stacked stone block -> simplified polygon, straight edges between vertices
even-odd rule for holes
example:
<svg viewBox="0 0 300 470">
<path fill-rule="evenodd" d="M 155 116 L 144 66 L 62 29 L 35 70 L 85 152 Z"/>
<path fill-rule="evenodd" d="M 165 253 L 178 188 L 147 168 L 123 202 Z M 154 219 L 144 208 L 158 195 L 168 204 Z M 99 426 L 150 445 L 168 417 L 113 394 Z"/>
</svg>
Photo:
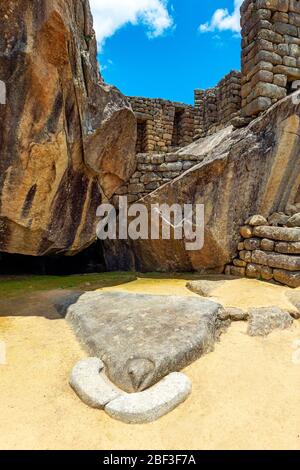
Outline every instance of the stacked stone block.
<svg viewBox="0 0 300 470">
<path fill-rule="evenodd" d="M 204 158 L 203 156 L 189 155 L 180 155 L 175 153 L 161 154 L 150 153 L 148 154 L 137 154 L 137 170 L 132 176 L 128 183 L 123 186 L 116 192 L 116 196 L 127 195 L 130 203 L 134 202 L 150 193 L 166 183 L 172 180 L 195 165 Z M 117 202 L 117 196 L 114 202 Z"/>
<path fill-rule="evenodd" d="M 213 133 L 226 126 L 234 118 L 240 113 L 241 107 L 241 74 L 237 71 L 232 71 L 220 81 L 216 87 L 205 90 L 195 90 L 195 108 L 196 112 L 195 117 L 195 138 L 203 137 L 209 134 Z"/>
<path fill-rule="evenodd" d="M 205 136 L 205 131 L 206 127 L 205 122 L 205 112 L 204 108 L 205 98 L 205 90 L 197 89 L 195 90 L 194 91 L 194 106 L 195 110 L 194 127 L 194 139 L 197 140 L 197 139 Z"/>
<path fill-rule="evenodd" d="M 265 110 L 292 91 L 292 83 L 300 78 L 300 0 L 245 0 L 241 7 L 242 45 L 242 116 L 254 116 Z"/>
<path fill-rule="evenodd" d="M 230 121 L 238 115 L 241 109 L 241 73 L 236 71 L 232 71 L 227 75 L 219 82 L 218 87 L 218 120 L 221 125 L 229 123 Z"/>
<path fill-rule="evenodd" d="M 252 217 L 246 221 L 246 225 L 241 228 L 240 233 L 243 238 L 238 246 L 238 257 L 233 260 L 233 264 L 227 266 L 225 272 L 230 275 L 246 277 L 268 281 L 273 280 L 285 285 L 295 288 L 300 286 L 300 213 L 296 213 L 292 217 L 282 213 L 275 213 L 267 221 L 264 217 L 257 215 Z"/>
<path fill-rule="evenodd" d="M 193 106 L 161 99 L 154 99 L 138 97 L 127 97 L 137 118 L 138 124 L 138 137 L 137 148 L 143 152 L 166 152 L 171 150 L 175 147 L 179 147 L 187 145 L 193 141 L 194 135 L 194 110 Z"/>
</svg>

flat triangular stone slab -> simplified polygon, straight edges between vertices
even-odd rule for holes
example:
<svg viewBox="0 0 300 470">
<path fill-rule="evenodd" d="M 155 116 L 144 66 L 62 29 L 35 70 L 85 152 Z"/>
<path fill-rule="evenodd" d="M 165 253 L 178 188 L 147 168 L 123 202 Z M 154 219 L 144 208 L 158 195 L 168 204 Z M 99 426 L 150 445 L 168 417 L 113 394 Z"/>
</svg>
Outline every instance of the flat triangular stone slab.
<svg viewBox="0 0 300 470">
<path fill-rule="evenodd" d="M 222 307 L 214 302 L 194 297 L 158 296 L 121 293 L 90 292 L 81 296 L 77 302 L 68 308 L 67 319 L 73 326 L 79 339 L 83 342 L 91 356 L 97 357 L 103 361 L 106 367 L 106 374 L 113 383 L 126 392 L 132 392 L 141 391 L 156 383 L 171 372 L 178 371 L 197 359 L 203 354 L 213 350 L 214 343 L 218 336 L 221 324 L 219 317 Z"/>
<path fill-rule="evenodd" d="M 110 415 L 112 418 L 120 420 L 127 423 L 140 424 L 154 421 L 171 411 L 188 398 L 192 390 L 192 386 L 190 381 L 183 373 L 171 373 L 157 384 L 143 392 L 122 395 L 109 403 L 105 408 L 106 413 Z"/>
</svg>

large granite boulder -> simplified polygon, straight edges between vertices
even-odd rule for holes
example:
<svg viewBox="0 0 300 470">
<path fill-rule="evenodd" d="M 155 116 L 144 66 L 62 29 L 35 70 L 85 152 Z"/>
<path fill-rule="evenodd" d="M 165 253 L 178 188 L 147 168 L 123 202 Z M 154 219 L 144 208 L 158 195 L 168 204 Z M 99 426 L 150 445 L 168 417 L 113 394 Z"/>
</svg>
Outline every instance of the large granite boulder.
<svg viewBox="0 0 300 470">
<path fill-rule="evenodd" d="M 75 253 L 89 245 L 95 238 L 96 209 L 104 196 L 111 197 L 115 190 L 129 178 L 135 169 L 135 155 L 136 123 L 134 115 L 125 97 L 115 88 L 104 84 L 99 72 L 96 57 L 96 42 L 88 0 L 11 0 L 0 4 L 0 80 L 5 83 L 7 92 L 6 103 L 0 105 L 0 251 L 33 255 L 42 255 L 61 252 Z"/>
<path fill-rule="evenodd" d="M 222 142 L 208 150 L 200 163 L 145 197 L 142 201 L 147 207 L 149 214 L 152 204 L 196 203 L 205 204 L 205 240 L 203 249 L 195 251 L 186 251 L 185 240 L 132 240 L 107 245 L 105 255 L 108 266 L 113 269 L 136 269 L 146 271 L 162 270 L 169 271 L 207 271 L 222 272 L 225 266 L 236 256 L 238 244 L 240 240 L 240 228 L 248 218 L 254 214 L 259 214 L 266 218 L 275 212 L 284 212 L 287 206 L 294 206 L 300 202 L 300 105 L 290 95 L 269 109 L 245 128 L 231 131 Z M 205 148 L 206 140 L 200 138 L 198 145 Z M 297 239 L 299 229 L 295 229 L 295 239 Z M 258 225 L 256 231 L 262 230 Z"/>
<path fill-rule="evenodd" d="M 204 354 L 213 350 L 215 342 L 227 323 L 222 321 L 223 309 L 218 303 L 194 297 L 160 296 L 120 293 L 89 292 L 83 295 L 72 305 L 68 308 L 66 318 L 73 327 L 78 337 L 87 350 L 89 354 L 102 360 L 106 367 L 106 372 L 110 380 L 121 389 L 127 392 L 141 391 L 156 383 L 171 372 L 179 371 L 186 366 Z"/>
</svg>

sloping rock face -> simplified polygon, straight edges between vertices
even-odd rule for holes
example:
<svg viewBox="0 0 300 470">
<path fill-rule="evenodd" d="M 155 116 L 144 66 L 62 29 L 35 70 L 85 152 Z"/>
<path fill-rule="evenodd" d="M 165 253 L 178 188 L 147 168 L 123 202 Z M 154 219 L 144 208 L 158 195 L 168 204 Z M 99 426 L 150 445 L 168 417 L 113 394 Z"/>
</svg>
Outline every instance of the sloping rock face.
<svg viewBox="0 0 300 470">
<path fill-rule="evenodd" d="M 0 4 L 0 80 L 6 83 L 7 95 L 6 104 L 0 105 L 0 251 L 33 255 L 43 255 L 62 252 L 76 253 L 90 244 L 95 238 L 95 213 L 103 195 L 109 197 L 129 178 L 135 169 L 136 122 L 132 111 L 124 96 L 115 88 L 105 85 L 99 73 L 96 57 L 96 42 L 88 0 L 11 0 Z"/>
<path fill-rule="evenodd" d="M 107 245 L 106 256 L 107 263 L 111 268 L 134 269 L 149 271 L 159 270 L 172 271 L 205 271 L 222 272 L 225 265 L 235 257 L 240 236 L 239 229 L 246 219 L 254 214 L 260 214 L 266 218 L 275 212 L 284 211 L 286 207 L 300 202 L 300 110 L 299 99 L 294 99 L 295 95 L 291 95 L 275 105 L 245 128 L 231 132 L 224 141 L 207 153 L 202 162 L 190 169 L 174 180 L 161 187 L 142 200 L 150 212 L 152 204 L 205 204 L 205 240 L 203 249 L 196 251 L 186 251 L 184 240 L 145 240 L 129 241 L 125 243 L 117 242 L 112 245 Z M 206 145 L 202 138 L 199 145 Z"/>
</svg>

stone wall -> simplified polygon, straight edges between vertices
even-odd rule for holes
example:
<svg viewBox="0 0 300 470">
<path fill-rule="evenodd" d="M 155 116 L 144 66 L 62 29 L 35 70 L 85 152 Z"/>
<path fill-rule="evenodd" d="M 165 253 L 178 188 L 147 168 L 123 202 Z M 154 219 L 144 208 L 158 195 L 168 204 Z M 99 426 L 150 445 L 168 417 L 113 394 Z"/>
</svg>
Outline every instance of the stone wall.
<svg viewBox="0 0 300 470">
<path fill-rule="evenodd" d="M 231 124 L 237 127 L 245 126 L 260 113 L 295 90 L 295 81 L 300 79 L 300 0 L 245 0 L 241 7 L 242 45 L 242 72 L 232 71 L 223 78 L 215 87 L 205 90 L 197 89 L 194 93 L 194 106 L 158 99 L 135 97 L 128 98 L 137 119 L 137 140 L 136 151 L 138 155 L 138 168 L 128 183 L 120 189 L 119 194 L 129 194 L 131 200 L 134 201 L 146 195 L 179 175 L 197 162 L 197 158 L 176 154 L 175 149 L 188 145 L 194 140 L 208 136 Z"/>
<path fill-rule="evenodd" d="M 184 171 L 189 169 L 203 159 L 203 156 L 189 155 L 183 155 L 168 153 L 169 154 L 161 153 L 159 154 L 152 153 L 148 154 L 137 154 L 137 170 L 133 175 L 127 184 L 123 186 L 116 192 L 116 196 L 124 195 L 128 195 L 128 202 L 132 203 L 152 192 L 161 186 L 177 177 Z M 115 197 L 114 202 L 117 202 L 117 197 Z"/>
<path fill-rule="evenodd" d="M 195 138 L 199 137 L 203 137 L 216 131 L 230 123 L 231 120 L 239 114 L 241 107 L 241 73 L 237 71 L 232 71 L 220 81 L 216 87 L 205 90 L 195 90 Z"/>
<path fill-rule="evenodd" d="M 172 151 L 172 149 L 185 146 L 192 142 L 194 137 L 194 110 L 193 106 L 161 99 L 154 99 L 138 97 L 127 97 L 136 116 L 137 120 L 138 137 L 137 142 L 137 153 L 158 152 L 163 152 Z"/>
<path fill-rule="evenodd" d="M 283 98 L 293 90 L 293 82 L 300 79 L 300 0 L 245 0 L 241 7 L 242 45 L 242 115 L 247 116 L 254 116 L 267 109 L 274 103 Z"/>
<path fill-rule="evenodd" d="M 300 286 L 300 213 L 296 213 L 292 216 L 281 213 L 275 213 L 267 219 L 259 215 L 253 216 L 247 221 L 245 226 L 241 227 L 240 233 L 243 238 L 238 246 L 238 257 L 233 260 L 233 264 L 226 267 L 226 274 L 237 276 L 245 276 L 251 278 L 269 281 L 273 280 L 285 285 L 296 288 Z M 296 207 L 295 211 L 300 209 Z"/>
</svg>

